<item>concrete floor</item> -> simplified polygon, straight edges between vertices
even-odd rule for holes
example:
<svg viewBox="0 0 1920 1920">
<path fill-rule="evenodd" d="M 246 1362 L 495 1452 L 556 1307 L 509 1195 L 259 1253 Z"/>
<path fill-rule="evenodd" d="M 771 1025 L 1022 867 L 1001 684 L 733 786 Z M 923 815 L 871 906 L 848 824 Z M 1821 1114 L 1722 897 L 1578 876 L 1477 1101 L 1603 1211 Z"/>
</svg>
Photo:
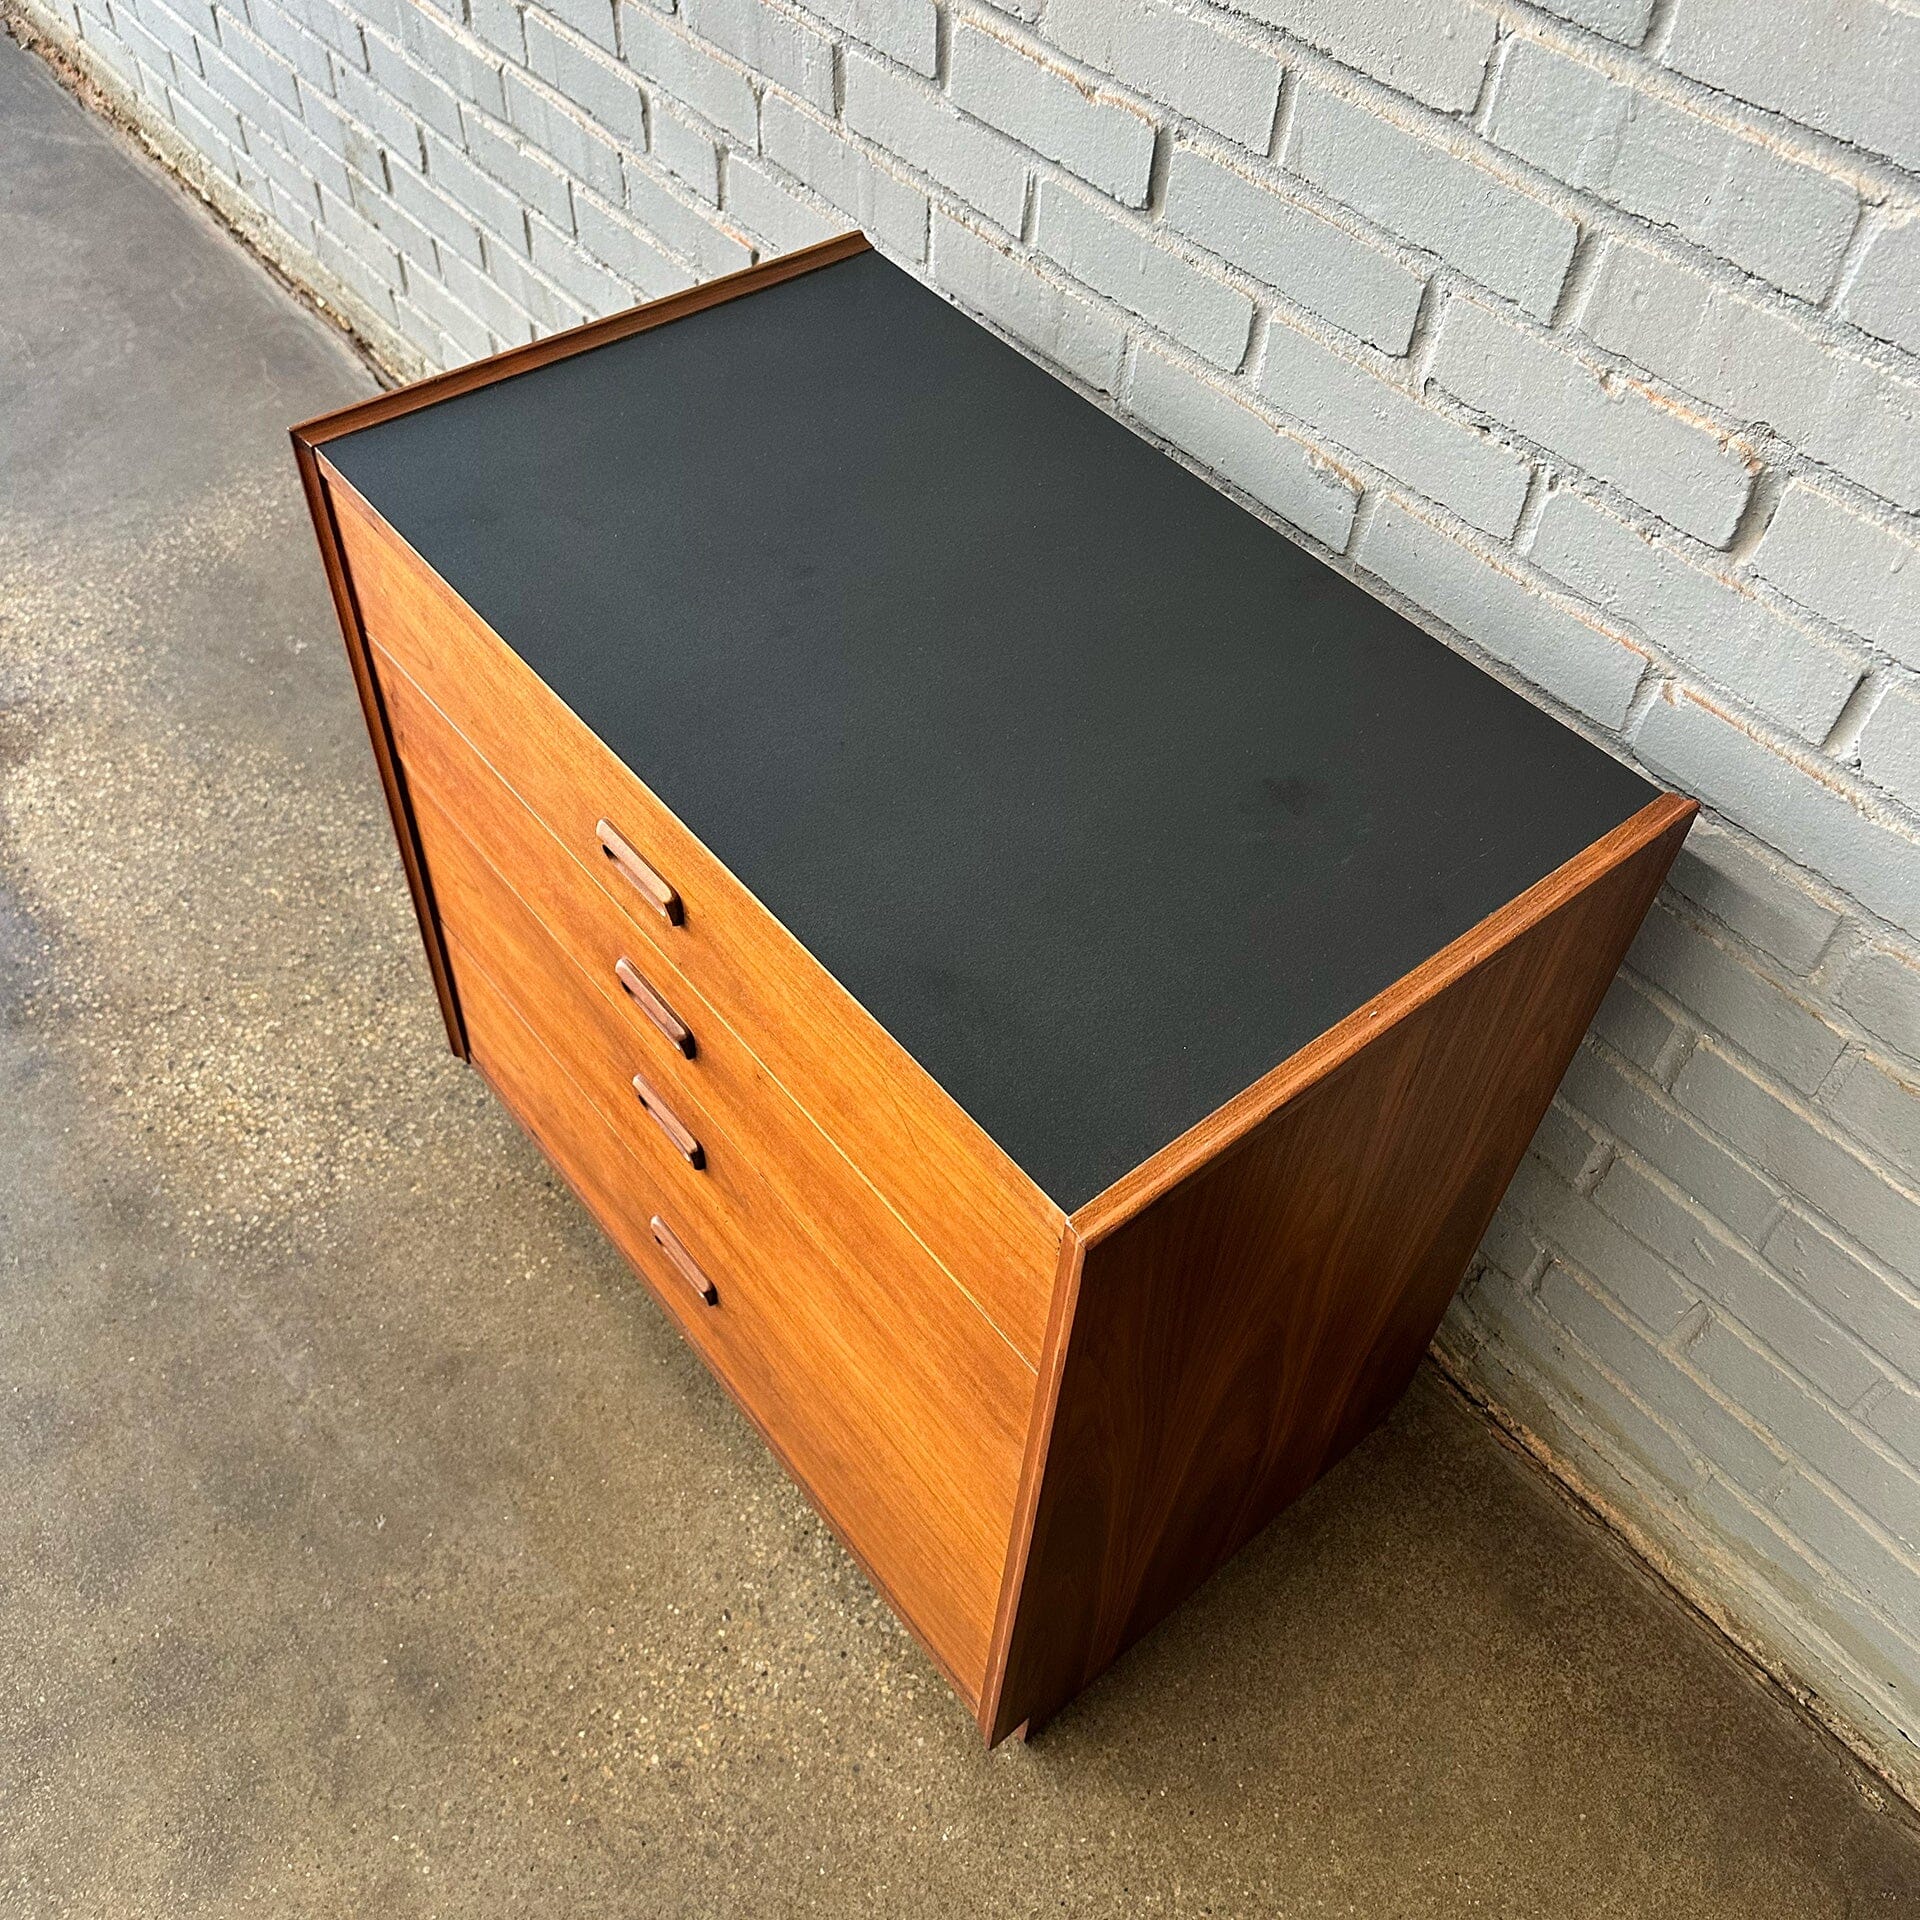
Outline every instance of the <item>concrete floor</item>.
<svg viewBox="0 0 1920 1920">
<path fill-rule="evenodd" d="M 1920 1913 L 1920 1838 L 1846 1760 L 1434 1379 L 1423 1378 L 1389 1426 L 1031 1746 L 982 1755 L 967 1719 L 564 1191 L 445 1047 L 284 438 L 287 423 L 369 389 L 364 367 L 175 188 L 0 40 L 0 1301 L 0 1912 L 36 1915 L 539 1914 L 1886 1915 Z"/>
</svg>

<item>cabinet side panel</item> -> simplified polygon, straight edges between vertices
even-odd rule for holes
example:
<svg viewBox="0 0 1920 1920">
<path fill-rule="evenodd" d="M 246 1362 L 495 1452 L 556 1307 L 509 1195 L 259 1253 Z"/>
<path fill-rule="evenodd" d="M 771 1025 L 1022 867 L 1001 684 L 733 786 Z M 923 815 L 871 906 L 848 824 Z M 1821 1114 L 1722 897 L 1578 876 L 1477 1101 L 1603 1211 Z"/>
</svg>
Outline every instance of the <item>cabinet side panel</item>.
<svg viewBox="0 0 1920 1920">
<path fill-rule="evenodd" d="M 976 1716 L 990 1747 L 1020 1724 L 996 1725 L 997 1706 L 1003 1690 L 1012 1635 L 1034 1533 L 1034 1519 L 1045 1478 L 1048 1451 L 1055 1428 L 1054 1419 L 1083 1266 L 1084 1243 L 1069 1220 L 1062 1228 L 1043 1354 L 1029 1411 L 1029 1422 L 1016 1501 L 1010 1530 L 984 1683 Z"/>
<path fill-rule="evenodd" d="M 1421 1001 L 1201 1168 L 1086 1247 L 1025 1570 L 989 1738 L 1048 1718 L 1342 1456 L 1388 1412 L 1406 1386 L 1685 832 L 1691 809 L 1434 995 Z"/>
<path fill-rule="evenodd" d="M 380 696 L 346 556 L 325 477 L 309 442 L 297 428 L 291 438 L 299 471 L 415 910 L 429 967 L 451 1050 L 464 1060 L 470 1056 L 452 976 L 399 763 Z"/>
</svg>

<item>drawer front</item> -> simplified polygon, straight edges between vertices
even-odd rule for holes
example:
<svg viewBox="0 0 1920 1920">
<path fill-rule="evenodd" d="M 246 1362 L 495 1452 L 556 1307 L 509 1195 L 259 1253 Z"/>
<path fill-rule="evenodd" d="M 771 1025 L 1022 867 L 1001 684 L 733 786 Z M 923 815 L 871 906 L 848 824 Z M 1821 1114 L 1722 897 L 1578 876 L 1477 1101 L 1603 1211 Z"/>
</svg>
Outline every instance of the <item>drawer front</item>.
<svg viewBox="0 0 1920 1920">
<path fill-rule="evenodd" d="M 1014 1510 L 1034 1375 L 988 1322 L 920 1250 L 921 1273 L 867 1269 L 795 1222 L 763 1170 L 684 1087 L 646 1059 L 647 1079 L 701 1143 L 703 1165 L 695 1168 L 629 1090 L 639 1034 L 560 949 L 417 779 L 408 788 L 476 1059 L 499 1082 L 503 1011 L 540 1046 L 556 1104 L 571 1104 L 589 1141 L 609 1136 L 628 1184 L 589 1192 L 589 1205 L 651 1281 L 804 1486 L 966 1692 L 979 1693 Z M 708 1305 L 654 1233 L 655 1216 L 715 1294 Z M 556 1158 L 574 1178 L 564 1139 Z M 551 1126 L 535 1131 L 552 1153 Z"/>
<path fill-rule="evenodd" d="M 718 1216 L 741 1244 L 772 1247 L 789 1231 L 782 1210 L 754 1158 L 726 1135 L 692 1089 L 675 1083 L 640 1044 L 640 1035 L 548 936 L 540 923 L 462 830 L 431 787 L 409 769 L 407 787 L 436 908 L 445 932 L 473 956 L 514 1003 L 541 1041 L 680 1213 Z M 638 1074 L 648 1098 L 632 1084 Z"/>
<path fill-rule="evenodd" d="M 1064 1216 L 648 790 L 331 471 L 328 482 L 362 622 L 377 650 L 403 669 L 480 757 L 548 828 L 581 873 L 619 911 L 634 934 L 689 980 L 810 1117 L 839 1145 L 1026 1357 L 1038 1364 Z M 650 873 L 675 895 L 672 915 L 658 911 Z M 620 842 L 611 852 L 600 831 L 605 822 Z"/>
<path fill-rule="evenodd" d="M 896 1293 L 915 1293 L 936 1313 L 981 1311 L 861 1174 L 812 1123 L 684 976 L 631 938 L 632 929 L 534 815 L 486 768 L 396 665 L 379 660 L 382 698 L 423 837 L 444 844 L 436 870 L 448 869 L 448 883 L 435 889 L 441 916 L 466 915 L 483 882 L 462 877 L 459 846 L 438 824 L 453 821 L 487 856 L 483 870 L 499 893 L 509 889 L 542 933 L 568 956 L 591 997 L 577 1026 L 599 1030 L 602 1047 L 630 1073 L 638 1071 L 701 1141 L 709 1174 L 722 1186 L 744 1180 L 743 1158 L 808 1238 Z M 624 1117 L 640 1133 L 642 1155 L 659 1153 L 659 1127 L 634 1110 Z M 1031 1393 L 1032 1373 L 1022 1360 L 1023 1396 Z M 687 1053 L 666 1029 L 685 1028 Z M 512 907 L 483 909 L 507 917 Z"/>
</svg>

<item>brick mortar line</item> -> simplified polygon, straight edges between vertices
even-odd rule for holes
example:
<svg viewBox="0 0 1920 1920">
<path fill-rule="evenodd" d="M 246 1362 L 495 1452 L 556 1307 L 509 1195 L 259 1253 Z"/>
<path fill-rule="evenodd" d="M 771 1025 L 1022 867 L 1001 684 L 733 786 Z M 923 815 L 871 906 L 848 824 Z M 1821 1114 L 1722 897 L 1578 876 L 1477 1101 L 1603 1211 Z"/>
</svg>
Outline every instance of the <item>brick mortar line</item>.
<svg viewBox="0 0 1920 1920">
<path fill-rule="evenodd" d="M 1679 1326 L 1663 1334 L 1640 1317 L 1624 1299 L 1563 1243 L 1550 1222 L 1536 1218 L 1522 1207 L 1516 1210 L 1531 1237 L 1551 1254 L 1553 1260 L 1687 1376 L 1704 1395 L 1822 1486 L 1862 1529 L 1878 1537 L 1891 1555 L 1920 1570 L 1920 1556 L 1861 1504 L 1856 1496 L 1818 1467 L 1802 1460 L 1793 1442 L 1727 1395 L 1725 1389 L 1687 1360 Z M 1587 1195 L 1568 1185 L 1567 1190 L 1590 1204 L 1656 1261 L 1678 1290 L 1692 1296 L 1715 1320 L 1734 1328 L 1768 1365 L 1782 1371 L 1844 1427 L 1862 1447 L 1920 1490 L 1920 1470 L 1895 1452 L 1882 1437 L 1824 1391 L 1735 1309 L 1710 1296 L 1679 1267 Z M 1920 1637 L 1891 1615 L 1886 1622 L 1920 1654 Z M 1628 1146 L 1614 1141 L 1615 1151 L 1659 1174 Z M 1588 1361 L 1606 1370 L 1605 1356 L 1583 1346 Z M 1885 1613 L 1879 1601 L 1855 1592 L 1867 1610 Z M 1883 1370 L 1892 1365 L 1861 1343 Z M 1854 1585 L 1837 1569 L 1831 1569 L 1845 1584 Z M 1556 1169 L 1546 1168 L 1547 1176 L 1559 1180 Z"/>
<path fill-rule="evenodd" d="M 1696 1485 L 1716 1481 L 1821 1577 L 1833 1579 L 1865 1614 L 1876 1621 L 1902 1645 L 1915 1645 L 1910 1632 L 1822 1554 L 1794 1536 L 1768 1509 L 1765 1500 L 1753 1489 L 1719 1468 L 1690 1434 L 1644 1398 L 1632 1382 L 1615 1370 L 1609 1359 L 1547 1314 L 1535 1299 L 1534 1308 L 1575 1348 L 1584 1364 L 1691 1459 L 1697 1471 Z M 1688 1380 L 1706 1402 L 1744 1427 L 1786 1464 L 1800 1465 L 1791 1445 L 1755 1423 L 1668 1343 L 1635 1320 L 1629 1309 L 1541 1232 L 1530 1234 L 1544 1256 L 1543 1268 L 1557 1268 L 1604 1312 L 1621 1322 L 1644 1347 Z M 1874 1677 L 1849 1655 L 1842 1653 L 1841 1664 L 1865 1682 Z M 1470 1311 L 1465 1317 L 1498 1342 L 1498 1329 Z M 1827 1480 L 1828 1497 L 1838 1506 L 1845 1496 Z M 1580 1421 L 1556 1407 L 1555 1415 L 1577 1430 Z M 1740 1323 L 1708 1308 L 1711 1319 L 1737 1327 Z M 1505 1272 L 1490 1261 L 1486 1270 Z"/>
<path fill-rule="evenodd" d="M 1276 57 L 1287 60 L 1288 96 L 1297 94 L 1298 78 L 1306 77 L 1405 134 L 1428 141 L 1575 220 L 1585 228 L 1591 220 L 1618 237 L 1655 237 L 1684 252 L 1685 263 L 1704 262 L 1736 284 L 1803 310 L 1806 317 L 1842 329 L 1858 351 L 1900 351 L 1830 311 L 1827 303 L 1803 300 L 1672 229 L 1613 205 L 1594 189 L 1573 186 L 1490 138 L 1471 117 L 1434 109 L 1361 69 L 1275 30 Z M 1799 160 L 1823 176 L 1851 186 L 1869 206 L 1897 199 L 1901 205 L 1920 204 L 1920 178 L 1884 161 L 1879 164 L 1889 177 L 1871 196 L 1847 174 L 1809 160 Z M 1277 178 L 1289 177 L 1284 162 L 1233 145 L 1212 129 L 1200 127 L 1198 137 L 1225 145 L 1245 163 L 1265 167 Z M 1098 81 L 1172 121 L 1180 117 L 1172 107 L 1113 76 L 1097 75 Z M 1035 52 L 1044 45 L 1044 23 L 1009 22 L 996 15 L 1003 33 L 1016 26 L 1030 36 Z M 1577 28 L 1559 21 L 1567 42 L 1552 49 L 1575 59 Z M 1831 139 L 1775 114 L 1778 123 L 1814 141 Z M 1374 225 L 1371 232 L 1390 247 L 1410 244 Z M 1665 67 L 1650 71 L 1693 88 L 1701 86 Z M 1741 131 L 1699 113 L 1700 117 L 1736 139 Z M 1698 112 L 1697 102 L 1667 101 L 1683 111 Z M 1839 297 L 1837 271 L 1826 301 Z M 1778 143 L 1762 139 L 1758 144 L 1778 154 Z M 1508 49 L 1500 42 L 1489 59 L 1498 59 Z M 1364 221 L 1367 217 L 1345 207 L 1348 217 Z"/>
<path fill-rule="evenodd" d="M 1667 65 L 1659 55 L 1619 42 L 1564 17 L 1504 0 L 1503 12 L 1523 26 L 1526 37 L 1593 68 L 1616 84 L 1632 87 L 1739 137 L 1744 137 L 1790 161 L 1854 186 L 1864 200 L 1920 201 L 1920 174 L 1858 145 L 1793 120 L 1788 114 L 1751 103 Z"/>
<path fill-rule="evenodd" d="M 1477 1411 L 1575 1507 L 1621 1544 L 1643 1576 L 1667 1591 L 1716 1635 L 1756 1680 L 1777 1690 L 1833 1750 L 1865 1769 L 1893 1797 L 1906 1817 L 1920 1819 L 1920 1761 L 1897 1727 L 1875 1708 L 1867 1685 L 1856 1703 L 1835 1703 L 1766 1646 L 1762 1637 L 1648 1525 L 1605 1491 L 1598 1474 L 1582 1471 L 1573 1459 L 1491 1394 L 1473 1375 L 1470 1359 L 1455 1350 L 1444 1326 L 1427 1355 L 1450 1389 Z M 1659 1501 L 1653 1487 L 1635 1489 L 1674 1531 L 1683 1535 L 1699 1562 L 1713 1566 L 1723 1584 L 1747 1597 L 1750 1587 L 1705 1530 L 1687 1524 L 1676 1509 Z M 1881 1724 L 1881 1740 L 1872 1739 L 1855 1721 L 1870 1715 Z M 1597 1462 L 1607 1461 L 1607 1450 L 1589 1441 L 1586 1446 Z M 1834 1651 L 1843 1667 L 1853 1664 L 1837 1646 Z M 1553 1390 L 1553 1382 L 1542 1379 L 1543 1398 Z M 1748 1603 L 1766 1610 L 1756 1597 Z"/>
<path fill-rule="evenodd" d="M 384 389 L 390 389 L 418 376 L 424 369 L 418 352 L 397 336 L 312 254 L 245 198 L 238 185 L 208 172 L 208 164 L 171 123 L 163 120 L 81 41 L 66 33 L 60 20 L 29 0 L 0 0 L 0 25 L 21 47 L 37 56 L 67 91 L 118 131 L 140 155 L 188 193 L 286 292 L 343 336 Z"/>
</svg>

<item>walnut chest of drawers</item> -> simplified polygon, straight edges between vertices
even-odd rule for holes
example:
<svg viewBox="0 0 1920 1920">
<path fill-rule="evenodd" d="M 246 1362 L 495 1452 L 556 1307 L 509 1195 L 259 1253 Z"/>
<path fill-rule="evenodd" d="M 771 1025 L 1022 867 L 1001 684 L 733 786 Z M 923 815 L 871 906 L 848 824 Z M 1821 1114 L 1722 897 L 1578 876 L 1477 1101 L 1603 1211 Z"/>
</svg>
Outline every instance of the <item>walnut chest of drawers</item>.
<svg viewBox="0 0 1920 1920">
<path fill-rule="evenodd" d="M 1050 1716 L 1380 1420 L 1406 1385 L 1692 814 L 1407 622 L 849 237 L 296 428 L 295 443 L 452 1045 L 488 1077 L 995 1739 Z"/>
</svg>

